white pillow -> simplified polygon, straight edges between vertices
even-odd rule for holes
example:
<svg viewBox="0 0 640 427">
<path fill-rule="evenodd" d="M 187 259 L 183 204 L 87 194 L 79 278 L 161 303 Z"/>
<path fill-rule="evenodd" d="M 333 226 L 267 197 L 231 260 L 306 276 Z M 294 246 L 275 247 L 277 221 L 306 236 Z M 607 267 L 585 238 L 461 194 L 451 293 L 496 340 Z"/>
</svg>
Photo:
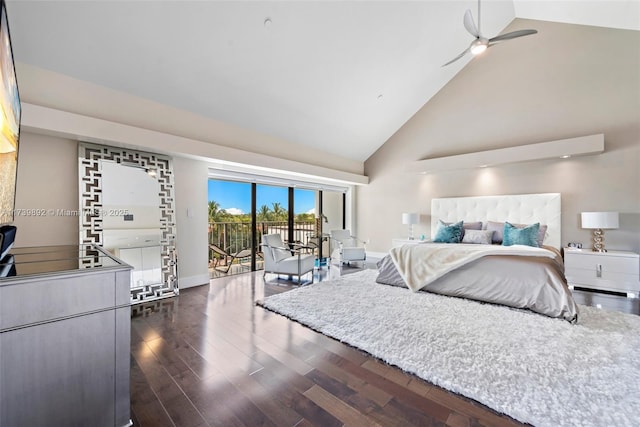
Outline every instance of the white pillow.
<svg viewBox="0 0 640 427">
<path fill-rule="evenodd" d="M 492 244 L 493 231 L 489 230 L 466 230 L 466 231 L 462 240 L 462 243 L 483 244 Z"/>
</svg>

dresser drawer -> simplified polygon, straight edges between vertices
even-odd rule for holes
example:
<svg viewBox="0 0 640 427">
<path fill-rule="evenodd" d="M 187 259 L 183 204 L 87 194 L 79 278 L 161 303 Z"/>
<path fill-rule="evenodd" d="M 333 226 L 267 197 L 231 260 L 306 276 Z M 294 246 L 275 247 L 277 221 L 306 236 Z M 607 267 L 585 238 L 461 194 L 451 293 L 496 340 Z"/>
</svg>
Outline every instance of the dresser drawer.
<svg viewBox="0 0 640 427">
<path fill-rule="evenodd" d="M 101 272 L 94 272 L 89 270 L 84 274 L 76 274 L 63 280 L 55 281 L 46 276 L 32 279 L 25 283 L 12 284 L 0 287 L 0 330 L 26 326 L 31 324 L 54 321 L 97 311 L 112 309 L 116 300 L 115 273 L 107 271 Z"/>
</svg>

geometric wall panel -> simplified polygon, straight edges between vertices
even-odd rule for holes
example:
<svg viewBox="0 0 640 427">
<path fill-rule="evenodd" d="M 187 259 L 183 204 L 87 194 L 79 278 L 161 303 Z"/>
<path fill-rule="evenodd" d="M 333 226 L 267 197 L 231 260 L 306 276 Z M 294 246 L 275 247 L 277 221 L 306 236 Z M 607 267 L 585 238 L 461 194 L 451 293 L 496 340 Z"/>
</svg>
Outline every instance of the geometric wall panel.
<svg viewBox="0 0 640 427">
<path fill-rule="evenodd" d="M 168 156 L 115 147 L 80 142 L 79 147 L 79 161 L 80 245 L 93 244 L 103 246 L 103 235 L 102 159 L 120 164 L 142 168 L 146 171 L 155 171 L 155 177 L 159 184 L 159 194 L 161 265 L 162 283 L 137 286 L 131 283 L 131 303 L 136 304 L 178 295 L 176 238 L 175 201 L 172 160 Z M 85 257 L 86 268 L 100 266 L 100 257 Z"/>
</svg>

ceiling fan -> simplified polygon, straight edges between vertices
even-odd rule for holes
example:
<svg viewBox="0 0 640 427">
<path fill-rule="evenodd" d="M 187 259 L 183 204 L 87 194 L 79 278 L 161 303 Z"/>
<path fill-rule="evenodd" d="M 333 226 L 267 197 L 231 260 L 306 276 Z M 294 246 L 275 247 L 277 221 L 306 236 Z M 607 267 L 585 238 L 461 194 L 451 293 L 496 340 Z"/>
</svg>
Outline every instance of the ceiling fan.
<svg viewBox="0 0 640 427">
<path fill-rule="evenodd" d="M 464 16 L 463 23 L 468 32 L 475 38 L 467 49 L 450 61 L 443 65 L 443 67 L 455 62 L 469 52 L 474 55 L 480 54 L 493 45 L 501 41 L 512 39 L 529 35 L 536 34 L 537 30 L 530 29 L 514 31 L 488 39 L 482 36 L 480 32 L 480 13 L 481 9 L 480 0 L 478 0 L 478 23 L 477 28 L 474 22 L 471 11 L 467 9 Z"/>
</svg>

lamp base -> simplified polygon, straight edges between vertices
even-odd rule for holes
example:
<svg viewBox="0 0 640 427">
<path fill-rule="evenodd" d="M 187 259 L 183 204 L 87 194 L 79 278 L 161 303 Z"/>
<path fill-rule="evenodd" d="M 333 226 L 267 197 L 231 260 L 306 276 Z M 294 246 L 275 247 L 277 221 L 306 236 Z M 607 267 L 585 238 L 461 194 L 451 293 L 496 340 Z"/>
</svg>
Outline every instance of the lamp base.
<svg viewBox="0 0 640 427">
<path fill-rule="evenodd" d="M 593 234 L 593 252 L 607 252 L 607 251 L 604 246 L 604 231 L 601 229 L 594 229 Z"/>
</svg>

